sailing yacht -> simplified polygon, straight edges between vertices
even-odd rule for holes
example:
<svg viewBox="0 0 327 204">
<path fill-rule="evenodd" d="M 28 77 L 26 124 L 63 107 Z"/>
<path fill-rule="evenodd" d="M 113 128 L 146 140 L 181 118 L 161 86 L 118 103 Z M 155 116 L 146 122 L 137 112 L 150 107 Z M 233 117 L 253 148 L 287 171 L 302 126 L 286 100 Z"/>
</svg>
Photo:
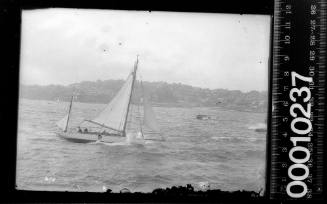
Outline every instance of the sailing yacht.
<svg viewBox="0 0 327 204">
<path fill-rule="evenodd" d="M 73 105 L 73 95 L 70 101 L 68 113 L 64 118 L 57 122 L 57 126 L 62 130 L 57 134 L 61 137 L 70 141 L 83 143 L 100 141 L 105 142 L 121 142 L 126 141 L 127 137 L 129 136 L 127 130 L 128 117 L 130 113 L 131 101 L 134 91 L 134 84 L 136 79 L 136 75 L 138 67 L 138 57 L 131 72 L 123 85 L 112 100 L 107 105 L 94 119 L 84 119 L 80 125 L 76 127 L 70 127 L 70 117 Z M 143 96 L 142 104 L 143 106 L 143 122 L 139 122 L 139 130 L 137 137 L 142 139 L 146 139 L 144 135 L 142 126 L 144 125 L 151 130 L 160 134 L 160 129 L 156 120 L 154 112 L 149 102 L 145 96 L 143 86 L 141 81 Z M 85 127 L 90 124 L 89 128 Z"/>
</svg>

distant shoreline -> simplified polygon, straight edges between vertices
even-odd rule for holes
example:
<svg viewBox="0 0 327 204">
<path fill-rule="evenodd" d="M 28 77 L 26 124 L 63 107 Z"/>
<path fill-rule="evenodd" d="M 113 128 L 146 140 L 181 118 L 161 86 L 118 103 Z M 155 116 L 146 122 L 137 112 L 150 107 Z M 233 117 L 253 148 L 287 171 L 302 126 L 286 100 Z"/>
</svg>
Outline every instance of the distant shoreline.
<svg viewBox="0 0 327 204">
<path fill-rule="evenodd" d="M 203 108 L 218 109 L 232 111 L 246 112 L 253 113 L 265 113 L 265 111 L 261 111 L 249 110 L 243 110 L 239 107 L 240 108 L 234 107 L 236 108 L 232 108 L 217 106 L 186 106 L 182 104 L 164 103 L 152 103 L 152 107 L 156 107 L 173 108 Z M 56 100 L 40 99 L 34 99 L 22 97 L 20 98 L 24 100 L 38 101 L 53 102 L 57 102 Z M 92 102 L 85 102 L 77 101 L 74 103 L 93 104 L 102 105 L 106 105 L 106 103 Z M 68 104 L 69 101 L 63 100 L 65 101 L 58 101 L 58 103 L 60 103 L 64 102 Z M 136 103 L 132 103 L 133 105 L 137 105 Z M 268 111 L 267 109 L 266 114 Z"/>
<path fill-rule="evenodd" d="M 140 102 L 143 97 L 146 97 L 151 104 L 155 106 L 166 107 L 189 107 L 187 108 L 198 107 L 221 108 L 228 110 L 235 110 L 249 112 L 267 112 L 268 102 L 268 92 L 264 91 L 251 91 L 245 93 L 239 90 L 216 89 L 212 90 L 178 83 L 154 82 L 143 81 L 141 85 L 139 81 L 136 81 L 133 91 L 133 95 L 131 101 L 132 104 L 136 104 Z M 69 102 L 73 93 L 76 101 L 87 103 L 97 103 L 101 104 L 110 102 L 122 86 L 124 82 L 123 80 L 107 80 L 103 81 L 99 80 L 94 82 L 88 81 L 82 82 L 65 86 L 61 86 L 51 85 L 47 86 L 31 85 L 20 85 L 20 97 L 31 99 L 56 101 L 57 100 Z"/>
</svg>

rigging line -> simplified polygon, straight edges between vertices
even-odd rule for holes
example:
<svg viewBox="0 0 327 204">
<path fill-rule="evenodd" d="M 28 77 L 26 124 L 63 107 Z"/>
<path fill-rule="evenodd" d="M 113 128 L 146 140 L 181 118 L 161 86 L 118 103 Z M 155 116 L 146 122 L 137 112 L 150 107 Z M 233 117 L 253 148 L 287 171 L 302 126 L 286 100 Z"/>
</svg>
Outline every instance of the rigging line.
<svg viewBox="0 0 327 204">
<path fill-rule="evenodd" d="M 103 124 L 101 124 L 97 122 L 90 120 L 83 120 L 97 125 L 104 127 L 118 132 L 122 132 L 122 131 L 112 128 Z"/>
</svg>

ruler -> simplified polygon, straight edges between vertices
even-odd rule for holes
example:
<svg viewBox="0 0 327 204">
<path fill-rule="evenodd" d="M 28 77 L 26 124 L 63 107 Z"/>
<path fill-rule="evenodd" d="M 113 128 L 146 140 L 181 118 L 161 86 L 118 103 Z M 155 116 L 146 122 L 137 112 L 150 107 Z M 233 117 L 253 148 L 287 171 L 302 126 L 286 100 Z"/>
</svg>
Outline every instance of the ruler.
<svg viewBox="0 0 327 204">
<path fill-rule="evenodd" d="M 323 193 L 327 189 L 324 185 L 325 176 L 323 171 L 327 171 L 323 167 L 324 153 L 325 136 L 326 112 L 325 108 L 326 96 L 325 84 L 326 72 L 326 0 L 276 0 L 274 10 L 272 53 L 271 88 L 271 110 L 270 125 L 268 166 L 267 171 L 267 196 L 271 199 L 322 199 Z"/>
</svg>

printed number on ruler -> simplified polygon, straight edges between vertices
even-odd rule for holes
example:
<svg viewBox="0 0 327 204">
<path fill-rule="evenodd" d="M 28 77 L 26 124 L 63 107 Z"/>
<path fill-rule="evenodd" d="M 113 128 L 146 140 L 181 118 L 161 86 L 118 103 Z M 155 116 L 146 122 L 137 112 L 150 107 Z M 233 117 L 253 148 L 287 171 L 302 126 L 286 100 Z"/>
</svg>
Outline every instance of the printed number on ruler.
<svg viewBox="0 0 327 204">
<path fill-rule="evenodd" d="M 311 117 L 311 105 L 310 100 L 311 96 L 311 92 L 309 88 L 309 84 L 313 81 L 312 77 L 303 76 L 293 71 L 291 73 L 291 80 L 292 88 L 289 93 L 289 97 L 292 102 L 295 102 L 289 107 L 290 114 L 293 118 L 290 125 L 293 136 L 290 137 L 290 141 L 292 142 L 293 146 L 289 152 L 289 158 L 293 163 L 288 169 L 288 176 L 292 181 L 287 184 L 286 191 L 289 196 L 293 198 L 300 198 L 304 196 L 308 193 L 308 189 L 306 183 L 302 181 L 308 178 L 310 173 L 309 168 L 305 163 L 309 161 L 311 154 L 309 148 L 305 147 L 311 142 L 311 136 L 312 124 L 310 119 Z M 290 188 L 294 186 L 302 186 L 302 192 L 296 193 L 292 192 Z M 294 175 L 293 172 L 294 169 L 302 169 L 303 175 Z M 302 152 L 305 156 L 302 158 L 298 158 L 293 155 L 298 152 Z M 308 86 L 303 86 L 299 87 L 297 81 L 307 82 Z M 297 109 L 300 112 L 296 112 Z"/>
</svg>

